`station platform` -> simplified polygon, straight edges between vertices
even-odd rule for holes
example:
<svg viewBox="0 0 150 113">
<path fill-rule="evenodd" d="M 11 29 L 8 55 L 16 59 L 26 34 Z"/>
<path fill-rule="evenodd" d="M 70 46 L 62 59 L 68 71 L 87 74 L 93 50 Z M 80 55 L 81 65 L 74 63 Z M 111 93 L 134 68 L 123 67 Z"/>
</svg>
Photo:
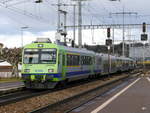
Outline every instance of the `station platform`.
<svg viewBox="0 0 150 113">
<path fill-rule="evenodd" d="M 7 82 L 5 83 L 0 83 L 0 93 L 7 92 L 14 90 L 20 89 L 24 87 L 24 83 L 22 82 Z"/>
<path fill-rule="evenodd" d="M 150 77 L 140 77 L 142 78 L 137 78 L 124 83 L 111 90 L 105 94 L 99 97 L 98 97 L 91 101 L 83 105 L 78 108 L 73 110 L 71 113 L 150 113 Z"/>
</svg>

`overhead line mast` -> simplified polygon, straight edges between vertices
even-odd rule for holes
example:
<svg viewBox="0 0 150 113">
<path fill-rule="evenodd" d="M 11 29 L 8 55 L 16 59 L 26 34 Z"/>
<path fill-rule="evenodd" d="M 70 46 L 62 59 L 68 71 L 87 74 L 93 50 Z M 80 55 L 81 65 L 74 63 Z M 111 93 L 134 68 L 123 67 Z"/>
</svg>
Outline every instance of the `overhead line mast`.
<svg viewBox="0 0 150 113">
<path fill-rule="evenodd" d="M 125 12 L 124 7 L 123 8 L 123 12 L 111 13 L 109 14 L 112 15 L 122 15 L 123 19 L 123 25 L 122 23 L 123 29 L 122 30 L 123 34 L 122 37 L 123 37 L 122 50 L 122 56 L 125 56 L 125 25 L 124 27 L 125 23 L 125 15 L 133 15 L 133 14 L 137 15 L 139 13 L 135 12 Z"/>
<path fill-rule="evenodd" d="M 78 40 L 79 48 L 82 48 L 82 5 L 81 0 L 78 0 L 78 15 L 79 13 L 78 18 L 78 27 L 79 25 L 78 30 Z"/>
<path fill-rule="evenodd" d="M 93 25 L 89 24 L 90 25 L 82 25 L 82 29 L 92 29 L 90 28 L 99 29 L 108 29 L 106 28 L 111 27 L 112 29 L 112 27 L 116 29 L 119 29 L 123 27 L 123 25 L 121 24 L 97 24 Z M 142 24 L 136 24 L 138 23 L 134 24 L 124 24 L 124 27 L 129 27 L 138 28 L 139 27 L 140 28 Z M 73 28 L 74 26 L 65 26 L 68 28 Z M 148 27 L 150 27 L 150 24 L 147 24 Z M 78 26 L 76 26 L 74 27 L 78 28 Z"/>
<path fill-rule="evenodd" d="M 73 46 L 75 42 L 75 39 L 76 39 L 76 27 L 75 27 L 76 26 L 76 7 L 77 5 L 76 4 L 65 4 L 65 3 L 60 3 L 60 5 L 59 6 L 66 6 L 67 8 L 68 6 L 73 6 L 73 25 L 74 27 L 73 27 Z M 58 26 L 60 25 L 60 19 L 59 18 L 60 18 L 60 16 L 58 16 L 58 19 L 59 21 L 58 21 L 58 24 L 59 24 Z M 66 29 L 67 28 L 66 25 L 64 24 L 64 29 Z M 50 4 L 54 6 L 57 5 L 58 6 L 58 4 Z M 60 31 L 58 30 L 59 27 L 57 29 L 57 31 Z M 61 11 L 60 9 L 59 11 Z M 66 30 L 65 31 L 66 31 Z"/>
<path fill-rule="evenodd" d="M 78 40 L 79 48 L 82 48 L 82 1 L 88 1 L 86 0 L 71 0 L 73 1 L 77 1 L 78 3 Z"/>
</svg>

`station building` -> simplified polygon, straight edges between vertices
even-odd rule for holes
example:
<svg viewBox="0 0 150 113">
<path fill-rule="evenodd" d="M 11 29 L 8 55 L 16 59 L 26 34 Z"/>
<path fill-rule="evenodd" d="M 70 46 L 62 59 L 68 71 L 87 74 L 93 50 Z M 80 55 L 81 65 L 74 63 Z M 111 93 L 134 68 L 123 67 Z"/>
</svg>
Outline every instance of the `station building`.
<svg viewBox="0 0 150 113">
<path fill-rule="evenodd" d="M 12 77 L 12 70 L 13 68 L 11 64 L 5 61 L 3 63 L 1 60 L 0 65 L 0 78 L 6 77 L 9 78 L 7 77 Z"/>
</svg>

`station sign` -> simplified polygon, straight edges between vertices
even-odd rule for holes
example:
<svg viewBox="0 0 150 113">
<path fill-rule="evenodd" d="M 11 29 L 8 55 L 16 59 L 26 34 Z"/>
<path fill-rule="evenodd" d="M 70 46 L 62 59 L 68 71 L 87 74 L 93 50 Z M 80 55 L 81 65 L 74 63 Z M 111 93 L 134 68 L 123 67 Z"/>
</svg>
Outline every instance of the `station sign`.
<svg viewBox="0 0 150 113">
<path fill-rule="evenodd" d="M 106 44 L 107 46 L 111 46 L 112 44 L 112 39 L 106 39 Z"/>
<path fill-rule="evenodd" d="M 147 41 L 148 39 L 148 34 L 141 34 L 141 41 Z"/>
</svg>

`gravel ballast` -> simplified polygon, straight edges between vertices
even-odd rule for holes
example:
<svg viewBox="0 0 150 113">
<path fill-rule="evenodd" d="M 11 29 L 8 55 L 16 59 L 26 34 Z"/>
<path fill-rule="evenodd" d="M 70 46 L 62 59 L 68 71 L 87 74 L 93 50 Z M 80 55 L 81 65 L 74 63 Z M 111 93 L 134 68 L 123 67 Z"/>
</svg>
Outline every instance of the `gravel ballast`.
<svg viewBox="0 0 150 113">
<path fill-rule="evenodd" d="M 78 94 L 89 90 L 95 88 L 104 84 L 106 84 L 114 80 L 122 78 L 124 76 L 128 76 L 124 74 L 121 75 L 123 76 L 116 76 L 106 81 L 100 80 L 84 84 L 79 86 L 73 87 L 66 89 L 60 90 L 56 92 L 51 92 L 53 93 L 46 94 L 39 96 L 28 99 L 23 100 L 15 103 L 3 106 L 0 106 L 0 113 L 25 113 L 33 111 L 35 109 L 37 109 L 50 104 L 53 104 L 60 101 L 73 96 Z"/>
</svg>

